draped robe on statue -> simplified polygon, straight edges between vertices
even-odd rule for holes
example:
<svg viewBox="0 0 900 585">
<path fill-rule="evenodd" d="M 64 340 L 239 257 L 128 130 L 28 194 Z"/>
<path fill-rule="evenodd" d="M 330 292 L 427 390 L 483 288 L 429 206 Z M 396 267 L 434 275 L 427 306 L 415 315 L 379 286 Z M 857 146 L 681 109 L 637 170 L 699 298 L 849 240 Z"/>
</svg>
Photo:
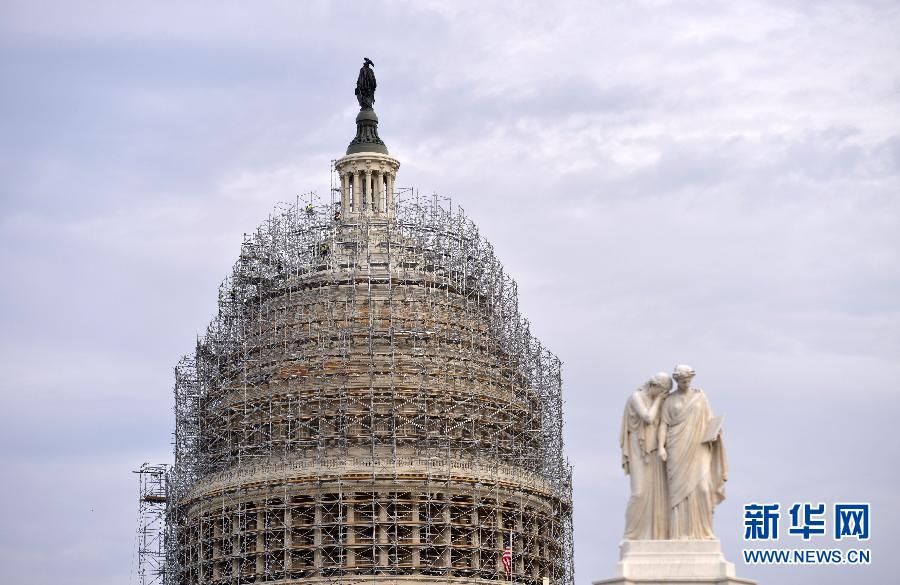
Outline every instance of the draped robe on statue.
<svg viewBox="0 0 900 585">
<path fill-rule="evenodd" d="M 665 445 L 668 455 L 666 463 L 669 497 L 669 539 L 714 539 L 712 520 L 714 506 L 725 499 L 724 484 L 727 477 L 727 465 L 723 442 L 721 436 L 710 442 L 702 442 L 713 414 L 705 394 L 699 389 L 691 389 L 677 401 L 676 394 L 670 395 L 663 404 L 661 418 L 666 431 Z"/>
<path fill-rule="evenodd" d="M 376 79 L 373 70 L 366 64 L 360 70 L 357 81 L 355 93 L 361 108 L 372 108 L 375 100 L 374 95 L 377 85 Z"/>
<path fill-rule="evenodd" d="M 626 403 L 620 435 L 620 442 L 623 457 L 622 464 L 626 474 L 630 474 L 631 486 L 631 494 L 626 511 L 626 522 L 624 538 L 630 540 L 667 539 L 667 505 L 666 478 L 664 465 L 657 452 L 658 417 L 648 423 L 645 419 L 653 401 L 646 392 L 638 391 Z"/>
</svg>

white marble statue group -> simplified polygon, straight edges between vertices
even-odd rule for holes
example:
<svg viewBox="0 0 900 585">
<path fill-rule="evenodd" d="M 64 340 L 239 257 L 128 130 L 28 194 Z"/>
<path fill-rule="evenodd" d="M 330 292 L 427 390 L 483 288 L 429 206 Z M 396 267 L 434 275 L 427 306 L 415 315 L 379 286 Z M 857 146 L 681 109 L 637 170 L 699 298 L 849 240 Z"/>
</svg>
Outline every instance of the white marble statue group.
<svg viewBox="0 0 900 585">
<path fill-rule="evenodd" d="M 632 394 L 625 407 L 620 439 L 625 473 L 631 476 L 631 493 L 626 512 L 625 540 L 701 540 L 714 539 L 712 520 L 714 506 L 724 499 L 724 485 L 727 475 L 727 464 L 721 433 L 721 418 L 715 418 L 704 392 L 690 385 L 695 373 L 690 366 L 678 365 L 672 374 L 658 373 Z M 678 386 L 672 391 L 673 377 Z"/>
</svg>

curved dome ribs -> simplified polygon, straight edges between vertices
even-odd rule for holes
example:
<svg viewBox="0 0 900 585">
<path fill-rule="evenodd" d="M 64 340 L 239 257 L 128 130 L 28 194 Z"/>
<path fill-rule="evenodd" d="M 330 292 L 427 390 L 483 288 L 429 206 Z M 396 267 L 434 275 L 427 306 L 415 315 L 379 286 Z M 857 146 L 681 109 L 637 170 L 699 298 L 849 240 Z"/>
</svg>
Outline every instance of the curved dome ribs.
<svg viewBox="0 0 900 585">
<path fill-rule="evenodd" d="M 571 469 L 563 453 L 560 362 L 531 335 L 528 322 L 519 315 L 516 285 L 462 209 L 442 207 L 434 197 L 397 199 L 395 218 L 341 220 L 332 207 L 295 204 L 282 207 L 245 240 L 232 273 L 219 288 L 218 311 L 193 353 L 180 361 L 175 370 L 175 466 L 169 476 L 169 569 L 172 583 L 324 582 L 403 581 L 410 583 L 503 580 L 502 549 L 512 543 L 514 580 L 520 583 L 572 583 Z"/>
</svg>

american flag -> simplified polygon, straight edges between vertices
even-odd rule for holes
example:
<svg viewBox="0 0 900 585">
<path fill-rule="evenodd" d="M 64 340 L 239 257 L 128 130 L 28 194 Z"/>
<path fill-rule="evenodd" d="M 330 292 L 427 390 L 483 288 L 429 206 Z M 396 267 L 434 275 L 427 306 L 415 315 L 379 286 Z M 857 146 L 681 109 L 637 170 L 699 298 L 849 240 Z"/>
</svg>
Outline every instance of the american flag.
<svg viewBox="0 0 900 585">
<path fill-rule="evenodd" d="M 510 540 L 509 544 L 504 549 L 502 557 L 502 561 L 506 578 L 507 580 L 511 580 L 512 546 L 512 533 L 510 533 Z"/>
</svg>

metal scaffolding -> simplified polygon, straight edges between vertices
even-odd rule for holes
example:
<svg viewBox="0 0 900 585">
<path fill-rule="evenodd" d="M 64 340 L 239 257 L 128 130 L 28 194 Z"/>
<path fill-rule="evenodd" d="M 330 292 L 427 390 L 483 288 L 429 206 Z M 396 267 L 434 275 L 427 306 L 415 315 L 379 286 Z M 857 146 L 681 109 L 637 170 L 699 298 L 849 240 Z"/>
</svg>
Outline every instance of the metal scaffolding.
<svg viewBox="0 0 900 585">
<path fill-rule="evenodd" d="M 280 207 L 244 243 L 232 273 L 218 289 L 218 312 L 192 353 L 175 366 L 175 464 L 167 476 L 167 580 L 169 584 L 274 582 L 349 583 L 514 581 L 531 585 L 573 583 L 571 469 L 563 453 L 560 361 L 531 335 L 528 322 L 519 314 L 516 285 L 462 209 L 408 188 L 395 193 L 392 213 L 377 218 L 360 212 L 351 220 L 343 217 L 333 201 L 321 205 L 313 195 Z M 503 548 L 512 541 L 511 574 L 503 573 Z"/>
<path fill-rule="evenodd" d="M 153 465 L 145 463 L 135 472 L 139 479 L 139 505 L 138 526 L 136 538 L 137 562 L 137 574 L 140 585 L 161 585 L 165 583 L 166 553 L 165 539 L 166 529 L 166 484 L 168 465 Z"/>
</svg>

